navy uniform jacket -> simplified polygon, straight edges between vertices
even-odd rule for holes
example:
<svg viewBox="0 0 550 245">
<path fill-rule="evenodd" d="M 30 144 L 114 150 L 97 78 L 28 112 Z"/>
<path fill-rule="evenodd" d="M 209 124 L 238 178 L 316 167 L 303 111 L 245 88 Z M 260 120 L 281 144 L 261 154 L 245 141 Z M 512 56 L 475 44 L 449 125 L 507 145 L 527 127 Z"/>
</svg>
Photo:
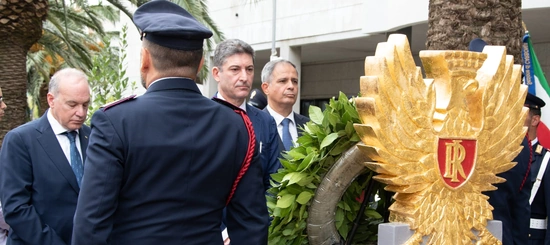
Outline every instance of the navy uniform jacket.
<svg viewBox="0 0 550 245">
<path fill-rule="evenodd" d="M 277 127 L 273 118 L 268 114 L 250 105 L 246 104 L 247 113 L 252 122 L 258 143 L 257 144 L 261 145 L 261 160 L 263 168 L 263 180 L 265 191 L 271 187 L 270 182 L 270 175 L 277 172 L 278 169 L 282 166 L 278 158 L 279 158 L 280 154 L 284 148 L 277 132 Z"/>
<path fill-rule="evenodd" d="M 202 96 L 193 80 L 181 78 L 170 78 L 155 81 L 142 96 L 96 112 L 92 118 L 92 130 L 80 196 L 75 216 L 73 245 L 106 244 L 134 245 L 185 244 L 223 244 L 220 228 L 222 212 L 234 181 L 241 167 L 248 143 L 248 136 L 242 118 L 230 108 Z M 267 210 L 262 185 L 261 168 L 256 155 L 248 170 L 241 180 L 231 201 L 227 207 L 228 212 L 227 219 L 228 232 L 233 244 L 267 244 Z"/>
<path fill-rule="evenodd" d="M 0 155 L 0 190 L 5 220 L 11 226 L 7 244 L 50 245 L 70 244 L 73 226 L 73 218 L 80 189 L 79 188 L 73 171 L 48 121 L 46 112 L 41 118 L 18 127 L 7 133 L 4 139 Z M 84 125 L 79 131 L 79 136 L 83 160 L 87 159 L 85 150 L 88 144 L 88 137 L 90 133 L 90 128 Z"/>
<path fill-rule="evenodd" d="M 530 157 L 529 140 L 525 137 L 522 143 L 523 149 L 513 161 L 517 162 L 516 166 L 509 170 L 498 175 L 506 180 L 506 182 L 494 185 L 499 189 L 492 191 L 483 193 L 489 197 L 489 202 L 493 208 L 493 219 L 502 221 L 503 245 L 509 245 L 528 244 L 529 220 L 530 209 L 529 200 L 532 184 L 528 179 L 526 179 L 520 192 L 520 188 L 525 177 L 529 178 L 528 168 Z"/>
<path fill-rule="evenodd" d="M 531 218 L 540 219 L 546 219 L 550 210 L 550 200 L 550 180 L 547 178 L 550 178 L 550 166 L 547 166 L 540 186 L 531 205 Z M 531 182 L 534 183 L 538 173 L 541 166 L 544 155 L 548 150 L 537 143 L 533 147 L 533 163 L 531 167 Z M 546 232 L 546 230 L 536 229 L 530 229 L 530 239 L 537 240 L 535 243 L 533 240 L 531 244 L 550 244 L 550 233 Z M 537 148 L 540 148 L 540 151 L 537 151 Z"/>
</svg>

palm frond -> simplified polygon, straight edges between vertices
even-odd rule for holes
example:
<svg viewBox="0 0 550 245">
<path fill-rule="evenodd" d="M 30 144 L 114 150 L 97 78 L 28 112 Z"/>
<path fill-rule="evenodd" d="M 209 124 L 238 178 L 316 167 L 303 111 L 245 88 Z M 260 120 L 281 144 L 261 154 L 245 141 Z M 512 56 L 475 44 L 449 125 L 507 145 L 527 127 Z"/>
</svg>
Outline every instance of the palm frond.
<svg viewBox="0 0 550 245">
<path fill-rule="evenodd" d="M 106 0 L 117 9 L 121 11 L 127 16 L 131 19 L 133 19 L 133 15 L 129 8 L 130 7 L 128 7 L 120 1 L 118 0 Z M 129 0 L 130 3 L 137 6 L 137 4 L 135 1 Z"/>
</svg>

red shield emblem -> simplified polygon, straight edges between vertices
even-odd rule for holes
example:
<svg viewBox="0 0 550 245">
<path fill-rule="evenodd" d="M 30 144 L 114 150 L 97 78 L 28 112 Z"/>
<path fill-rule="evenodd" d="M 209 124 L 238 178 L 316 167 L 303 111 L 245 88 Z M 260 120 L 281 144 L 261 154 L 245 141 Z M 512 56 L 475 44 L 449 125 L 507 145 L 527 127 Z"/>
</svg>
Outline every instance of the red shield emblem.
<svg viewBox="0 0 550 245">
<path fill-rule="evenodd" d="M 440 138 L 438 142 L 437 158 L 440 175 L 444 183 L 449 187 L 455 189 L 463 185 L 469 178 L 473 172 L 475 165 L 477 152 L 477 141 L 473 139 L 466 139 L 454 138 L 444 139 Z"/>
</svg>

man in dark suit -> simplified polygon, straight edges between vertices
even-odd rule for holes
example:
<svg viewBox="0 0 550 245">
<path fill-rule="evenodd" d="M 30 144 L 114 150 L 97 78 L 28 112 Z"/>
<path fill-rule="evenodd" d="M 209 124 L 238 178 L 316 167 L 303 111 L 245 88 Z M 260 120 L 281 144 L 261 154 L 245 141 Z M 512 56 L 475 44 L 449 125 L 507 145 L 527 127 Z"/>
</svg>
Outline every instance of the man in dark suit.
<svg viewBox="0 0 550 245">
<path fill-rule="evenodd" d="M 529 108 L 529 113 L 527 117 L 526 124 L 528 127 L 528 133 L 532 148 L 532 156 L 533 162 L 530 169 L 531 173 L 530 181 L 533 186 L 529 200 L 531 207 L 529 230 L 529 245 L 546 245 L 550 244 L 550 233 L 547 232 L 548 222 L 547 218 L 550 211 L 550 179 L 550 172 L 548 164 L 550 158 L 550 154 L 546 148 L 539 144 L 537 133 L 537 128 L 541 119 L 541 109 L 546 103 L 541 99 L 532 94 L 528 94 L 524 105 Z"/>
<path fill-rule="evenodd" d="M 130 244 L 150 245 L 167 244 L 223 244 L 220 228 L 223 208 L 227 206 L 228 214 L 226 224 L 235 244 L 267 244 L 267 225 L 264 218 L 267 214 L 262 186 L 261 167 L 257 161 L 254 136 L 248 117 L 239 109 L 220 104 L 202 96 L 194 81 L 203 63 L 203 42 L 213 34 L 181 7 L 168 1 L 151 1 L 138 8 L 134 15 L 134 21 L 142 33 L 141 65 L 140 69 L 143 84 L 147 90 L 142 96 L 123 99 L 104 107 L 93 115 L 87 162 L 75 218 L 73 245 Z"/>
<path fill-rule="evenodd" d="M 216 97 L 226 101 L 233 105 L 246 111 L 252 122 L 258 143 L 260 147 L 260 151 L 263 173 L 264 188 L 267 190 L 270 186 L 270 175 L 276 172 L 281 166 L 278 158 L 282 149 L 282 144 L 279 139 L 275 122 L 270 115 L 252 106 L 246 104 L 246 99 L 250 94 L 254 73 L 254 51 L 251 46 L 242 40 L 234 39 L 228 39 L 218 44 L 214 54 L 214 66 L 212 69 L 213 78 L 218 82 L 218 92 Z"/>
<path fill-rule="evenodd" d="M 285 148 L 288 152 L 301 133 L 301 129 L 304 125 L 310 119 L 293 111 L 293 106 L 297 100 L 299 90 L 298 83 L 298 73 L 294 64 L 287 60 L 283 59 L 276 59 L 267 63 L 264 67 L 261 74 L 262 84 L 262 88 L 267 97 L 268 103 L 264 110 L 269 112 L 275 120 L 278 128 L 278 132 Z"/>
<path fill-rule="evenodd" d="M 41 118 L 18 127 L 7 133 L 4 139 L 0 155 L 0 195 L 6 222 L 11 226 L 7 244 L 45 245 L 50 244 L 70 244 L 73 225 L 73 218 L 80 189 L 79 185 L 82 177 L 83 163 L 86 158 L 86 150 L 90 128 L 84 125 L 90 99 L 90 88 L 85 74 L 78 70 L 69 68 L 58 71 L 51 79 L 47 99 L 50 108 Z"/>
</svg>

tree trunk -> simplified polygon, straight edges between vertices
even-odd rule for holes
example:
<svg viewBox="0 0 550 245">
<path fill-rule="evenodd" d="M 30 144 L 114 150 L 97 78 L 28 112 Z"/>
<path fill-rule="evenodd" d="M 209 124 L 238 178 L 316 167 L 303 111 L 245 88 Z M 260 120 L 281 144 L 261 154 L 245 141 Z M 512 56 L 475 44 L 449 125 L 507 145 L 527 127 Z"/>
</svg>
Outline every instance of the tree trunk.
<svg viewBox="0 0 550 245">
<path fill-rule="evenodd" d="M 45 20 L 48 8 L 48 0 L 0 0 L 0 38 L 0 70 L 0 86 L 2 89 L 4 100 L 8 107 L 5 112 L 5 116 L 0 124 L 0 144 L 6 132 L 21 124 L 27 121 L 27 95 L 26 53 L 29 49 L 42 35 L 42 21 Z"/>
<path fill-rule="evenodd" d="M 8 131 L 26 122 L 27 120 L 27 107 L 26 92 L 27 88 L 26 73 L 26 51 L 14 45 L 8 40 L 0 38 L 0 87 L 2 88 L 3 98 L 8 107 L 5 111 L 5 115 L 0 124 L 0 142 Z"/>
<path fill-rule="evenodd" d="M 49 88 L 49 82 L 47 81 L 43 81 L 43 82 L 40 86 L 38 102 L 38 115 L 41 116 L 42 116 L 49 107 L 49 105 L 47 99 L 47 95 Z"/>
<path fill-rule="evenodd" d="M 522 27 L 521 8 L 521 0 L 429 0 L 429 25 L 427 35 L 426 47 L 430 50 L 468 50 L 469 42 L 475 38 L 481 38 L 490 45 L 499 45 L 507 47 L 507 54 L 514 56 L 514 63 L 521 64 L 521 42 L 524 31 Z"/>
</svg>

